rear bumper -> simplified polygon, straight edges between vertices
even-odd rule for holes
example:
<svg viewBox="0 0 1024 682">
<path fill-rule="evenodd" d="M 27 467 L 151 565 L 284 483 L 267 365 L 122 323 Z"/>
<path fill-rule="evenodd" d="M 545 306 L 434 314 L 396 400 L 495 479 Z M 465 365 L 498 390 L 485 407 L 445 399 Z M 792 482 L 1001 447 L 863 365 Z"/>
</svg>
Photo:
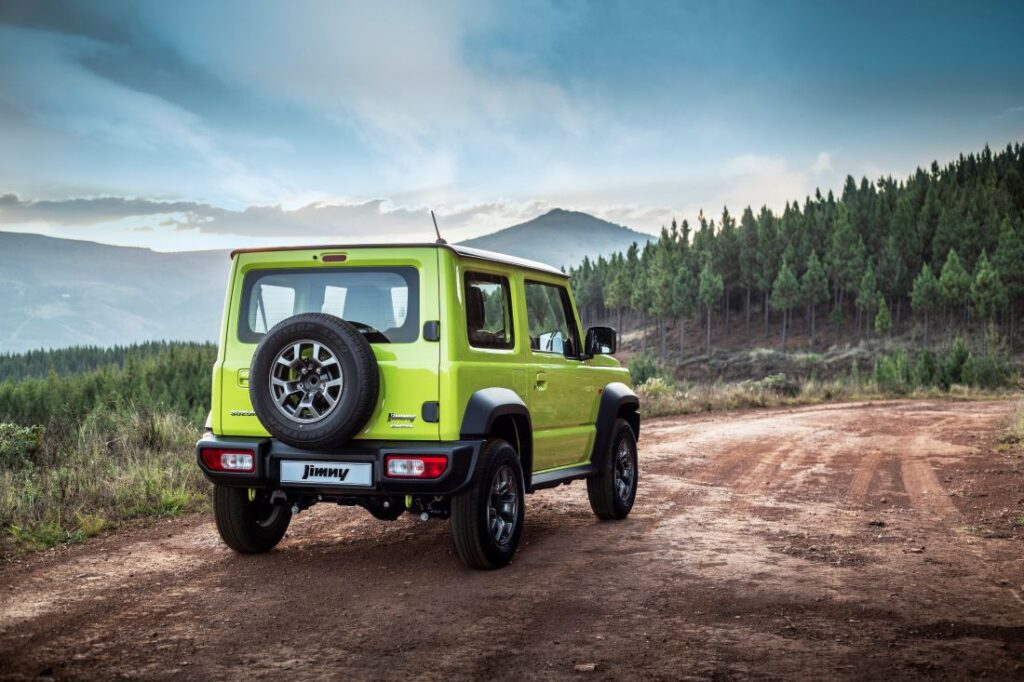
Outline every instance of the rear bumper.
<svg viewBox="0 0 1024 682">
<path fill-rule="evenodd" d="M 329 496 L 417 495 L 447 495 L 457 492 L 467 485 L 474 472 L 483 440 L 451 441 L 353 441 L 342 447 L 329 450 L 309 450 L 294 448 L 272 438 L 254 438 L 219 436 L 208 433 L 196 444 L 196 457 L 199 467 L 210 481 L 218 485 L 253 488 L 264 488 Z M 372 479 L 370 485 L 335 485 L 281 482 L 281 462 L 290 460 L 328 463 L 338 466 L 348 463 L 363 463 L 372 465 Z M 424 480 L 384 477 L 384 464 L 386 455 L 445 455 L 448 459 L 448 468 L 440 478 Z M 201 451 L 205 448 L 216 448 L 249 450 L 255 453 L 255 472 L 247 473 L 212 471 L 202 462 Z"/>
</svg>

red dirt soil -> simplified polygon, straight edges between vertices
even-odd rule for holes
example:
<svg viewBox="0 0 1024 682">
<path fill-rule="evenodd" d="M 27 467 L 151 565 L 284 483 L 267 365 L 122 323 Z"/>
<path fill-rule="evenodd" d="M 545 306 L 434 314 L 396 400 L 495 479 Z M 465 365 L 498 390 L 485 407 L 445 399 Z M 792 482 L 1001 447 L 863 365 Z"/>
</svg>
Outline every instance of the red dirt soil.
<svg viewBox="0 0 1024 682">
<path fill-rule="evenodd" d="M 121 532 L 83 545 L 42 553 L 0 567 L 0 678 L 147 679 L 499 678 L 504 679 L 965 678 L 1024 678 L 1024 467 L 1018 446 L 1001 446 L 997 440 L 1015 406 L 1008 402 L 922 402 L 900 401 L 660 419 L 645 423 L 641 439 L 641 487 L 634 513 L 625 522 L 600 522 L 590 513 L 583 484 L 535 494 L 528 500 L 526 529 L 515 562 L 499 572 L 473 572 L 459 565 L 442 522 L 377 522 L 362 510 L 321 506 L 298 516 L 278 550 L 263 556 L 238 556 L 222 546 L 209 519 L 192 517 Z"/>
</svg>

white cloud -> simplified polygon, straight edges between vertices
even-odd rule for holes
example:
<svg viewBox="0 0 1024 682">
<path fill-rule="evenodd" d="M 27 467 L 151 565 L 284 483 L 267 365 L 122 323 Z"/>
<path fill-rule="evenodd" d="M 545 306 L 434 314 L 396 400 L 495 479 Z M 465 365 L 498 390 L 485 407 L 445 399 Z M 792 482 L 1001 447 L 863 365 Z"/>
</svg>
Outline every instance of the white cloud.
<svg viewBox="0 0 1024 682">
<path fill-rule="evenodd" d="M 830 154 L 823 151 L 819 153 L 811 167 L 810 172 L 815 175 L 819 175 L 832 170 L 832 163 Z"/>
<path fill-rule="evenodd" d="M 270 101 L 291 103 L 358 136 L 378 159 L 376 171 L 392 186 L 407 190 L 463 182 L 467 157 L 486 149 L 490 158 L 503 153 L 516 158 L 561 140 L 587 137 L 598 118 L 578 95 L 532 71 L 529 55 L 506 49 L 499 64 L 470 62 L 467 43 L 502 19 L 483 3 L 438 2 L 332 3 L 305 6 L 301 12 L 290 6 L 270 4 L 255 11 L 250 3 L 223 2 L 215 4 L 145 4 L 138 9 L 149 16 L 148 24 L 176 49 L 221 80 L 259 94 Z M 224 49 L 225 36 L 231 36 L 231 49 Z"/>
<path fill-rule="evenodd" d="M 338 239 L 358 241 L 397 241 L 405 239 L 426 239 L 434 233 L 428 207 L 402 207 L 381 199 L 319 201 L 291 208 L 281 205 L 252 205 L 240 210 L 232 210 L 204 203 L 185 201 L 159 201 L 140 198 L 110 197 L 87 197 L 58 200 L 26 200 L 12 194 L 0 195 L 0 224 L 23 229 L 56 228 L 58 233 L 70 236 L 90 228 L 110 229 L 118 225 L 137 232 L 141 226 L 193 235 L 233 236 L 240 241 L 270 238 L 296 238 L 312 240 Z M 443 235 L 453 240 L 474 236 L 532 218 L 551 207 L 543 202 L 492 202 L 487 203 L 439 205 L 436 210 Z"/>
</svg>

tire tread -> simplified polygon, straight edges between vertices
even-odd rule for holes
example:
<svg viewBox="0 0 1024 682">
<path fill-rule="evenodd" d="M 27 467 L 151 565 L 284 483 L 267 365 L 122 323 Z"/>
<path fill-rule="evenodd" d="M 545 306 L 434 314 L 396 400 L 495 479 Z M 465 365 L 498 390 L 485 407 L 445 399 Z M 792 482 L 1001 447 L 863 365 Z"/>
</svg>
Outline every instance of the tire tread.
<svg viewBox="0 0 1024 682">
<path fill-rule="evenodd" d="M 268 528 L 259 527 L 252 517 L 247 489 L 216 485 L 214 491 L 214 514 L 217 530 L 225 544 L 230 548 L 238 552 L 247 554 L 264 553 L 276 546 L 285 533 L 290 522 L 291 512 L 285 508 L 276 524 Z"/>
<path fill-rule="evenodd" d="M 588 499 L 593 512 L 597 517 L 603 520 L 620 520 L 625 518 L 631 509 L 624 509 L 618 499 L 614 489 L 614 455 L 619 439 L 625 435 L 632 437 L 635 449 L 635 436 L 633 436 L 632 428 L 627 421 L 621 418 L 616 418 L 609 446 L 601 472 L 597 475 L 587 479 L 587 485 Z M 629 433 L 624 435 L 623 430 Z"/>
</svg>

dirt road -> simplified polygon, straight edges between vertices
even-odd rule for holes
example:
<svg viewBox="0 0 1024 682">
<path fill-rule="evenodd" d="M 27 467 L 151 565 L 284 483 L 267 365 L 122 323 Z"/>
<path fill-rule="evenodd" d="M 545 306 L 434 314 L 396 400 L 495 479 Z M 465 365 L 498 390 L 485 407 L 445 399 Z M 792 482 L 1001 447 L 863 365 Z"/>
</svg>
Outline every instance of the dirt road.
<svg viewBox="0 0 1024 682">
<path fill-rule="evenodd" d="M 651 420 L 641 437 L 641 491 L 635 511 L 625 523 L 601 523 L 591 515 L 582 484 L 530 497 L 524 539 L 514 564 L 498 573 L 471 572 L 456 562 L 443 522 L 377 522 L 360 510 L 322 506 L 300 515 L 277 551 L 261 557 L 236 556 L 221 545 L 212 524 L 202 517 L 164 522 L 0 567 L 0 677 L 205 679 L 500 678 L 678 679 L 948 677 L 1024 678 L 1024 463 L 1017 452 L 996 443 L 1014 405 L 1006 402 L 889 402 Z"/>
</svg>

